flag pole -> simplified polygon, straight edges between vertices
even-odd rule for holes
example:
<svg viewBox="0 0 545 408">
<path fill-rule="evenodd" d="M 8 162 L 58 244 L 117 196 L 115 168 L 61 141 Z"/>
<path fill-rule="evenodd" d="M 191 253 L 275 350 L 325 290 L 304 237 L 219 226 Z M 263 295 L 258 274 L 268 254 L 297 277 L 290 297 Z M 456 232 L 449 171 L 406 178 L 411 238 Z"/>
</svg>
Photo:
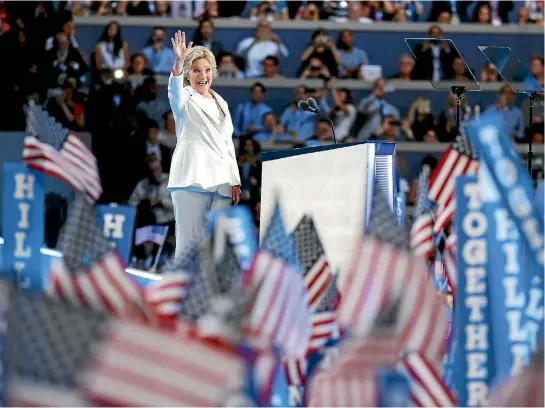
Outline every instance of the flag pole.
<svg viewBox="0 0 545 408">
<path fill-rule="evenodd" d="M 154 263 L 152 267 L 150 272 L 156 273 L 156 267 L 157 269 L 158 262 L 164 246 L 168 232 L 169 227 L 167 224 L 164 234 L 164 238 L 162 241 L 161 245 L 160 245 L 154 261 Z"/>
</svg>

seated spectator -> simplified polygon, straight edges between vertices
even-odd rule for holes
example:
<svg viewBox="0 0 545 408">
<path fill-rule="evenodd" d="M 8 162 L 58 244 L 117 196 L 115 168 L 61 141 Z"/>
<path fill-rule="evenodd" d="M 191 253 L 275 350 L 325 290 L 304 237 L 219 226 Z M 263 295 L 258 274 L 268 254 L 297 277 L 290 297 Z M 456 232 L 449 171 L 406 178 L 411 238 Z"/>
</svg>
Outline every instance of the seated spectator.
<svg viewBox="0 0 545 408">
<path fill-rule="evenodd" d="M 238 152 L 237 162 L 239 167 L 239 171 L 241 179 L 241 204 L 246 205 L 250 205 L 256 198 L 252 193 L 261 185 L 262 171 L 262 164 L 260 158 L 261 148 L 259 144 L 250 137 L 242 137 L 240 140 L 240 145 Z"/>
<path fill-rule="evenodd" d="M 509 23 L 509 14 L 514 8 L 514 1 L 478 1 L 474 8 L 473 17 L 473 22 L 481 24 L 489 24 L 500 25 Z"/>
<path fill-rule="evenodd" d="M 137 91 L 137 95 L 141 102 L 137 103 L 137 110 L 143 117 L 154 120 L 158 123 L 162 121 L 164 113 L 170 110 L 169 103 L 158 98 L 158 91 L 156 79 L 150 76 L 151 77 L 146 77 L 142 84 Z"/>
<path fill-rule="evenodd" d="M 319 108 L 323 112 L 329 112 L 331 109 L 327 101 L 327 96 L 328 98 L 327 92 L 329 89 L 329 82 L 325 81 L 327 88 L 317 87 L 319 88 L 307 88 L 305 89 L 307 97 L 311 97 L 315 99 Z"/>
<path fill-rule="evenodd" d="M 524 140 L 525 134 L 525 125 L 523 121 L 522 112 L 518 107 L 514 105 L 515 99 L 513 90 L 510 86 L 506 84 L 500 90 L 497 97 L 496 103 L 486 108 L 485 113 L 492 112 L 499 112 L 503 114 L 506 124 L 508 134 L 517 142 Z"/>
<path fill-rule="evenodd" d="M 242 40 L 238 43 L 236 54 L 246 59 L 246 75 L 249 77 L 260 77 L 263 73 L 262 66 L 262 62 L 267 56 L 288 57 L 289 53 L 286 47 L 278 36 L 272 32 L 271 24 L 265 20 L 260 20 L 257 26 L 256 31 L 253 37 L 249 37 Z"/>
<path fill-rule="evenodd" d="M 302 100 L 306 100 L 309 96 L 304 86 L 298 86 L 294 92 L 294 98 L 290 104 L 284 109 L 280 117 L 280 123 L 283 124 L 288 133 L 293 140 L 307 140 L 314 136 L 316 123 L 317 115 L 313 113 L 304 111 L 298 108 L 298 102 Z"/>
<path fill-rule="evenodd" d="M 544 1 L 526 0 L 525 4 L 525 8 L 527 8 L 529 13 L 529 17 L 531 22 L 542 25 L 544 17 Z"/>
<path fill-rule="evenodd" d="M 203 46 L 209 49 L 214 55 L 218 59 L 220 55 L 223 51 L 223 47 L 221 43 L 213 39 L 215 27 L 212 20 L 206 19 L 200 21 L 198 26 L 194 33 L 193 40 L 193 44 L 196 46 Z"/>
<path fill-rule="evenodd" d="M 422 141 L 427 144 L 431 144 L 438 143 L 439 141 L 436 134 L 435 130 L 431 129 L 429 129 L 425 134 Z"/>
<path fill-rule="evenodd" d="M 148 66 L 147 67 L 157 74 L 169 75 L 173 66 L 175 58 L 173 49 L 169 46 L 166 45 L 166 35 L 163 27 L 153 27 L 152 34 L 142 52 L 146 58 Z"/>
<path fill-rule="evenodd" d="M 45 53 L 44 60 L 47 83 L 49 87 L 54 87 L 65 82 L 67 78 L 73 78 L 80 80 L 88 71 L 88 67 L 83 58 L 79 50 L 71 45 L 68 36 L 63 32 L 59 32 L 55 37 L 52 48 Z"/>
<path fill-rule="evenodd" d="M 147 63 L 147 59 L 145 55 L 141 53 L 134 53 L 130 58 L 130 65 L 126 72 L 131 75 L 153 76 L 155 72 L 151 69 L 146 67 Z"/>
<path fill-rule="evenodd" d="M 482 70 L 480 74 L 480 80 L 486 82 L 497 82 L 501 80 L 501 78 L 494 64 L 490 63 L 486 63 Z"/>
<path fill-rule="evenodd" d="M 50 96 L 44 104 L 51 115 L 66 128 L 76 131 L 82 130 L 85 126 L 85 117 L 83 104 L 76 103 L 73 98 L 75 90 L 74 81 L 66 80 L 62 86 L 62 88 L 56 88 L 49 91 Z"/>
<path fill-rule="evenodd" d="M 172 158 L 173 149 L 170 148 L 159 142 L 159 123 L 153 120 L 148 120 L 143 123 L 142 128 L 144 135 L 145 148 L 143 150 L 144 157 L 151 155 L 153 155 L 160 161 L 163 172 L 168 173 L 170 169 Z"/>
<path fill-rule="evenodd" d="M 407 116 L 407 119 L 410 125 L 412 133 L 412 137 L 417 141 L 422 141 L 425 134 L 430 130 L 435 128 L 435 119 L 431 110 L 431 103 L 429 99 L 422 97 L 417 97 L 412 103 Z"/>
<path fill-rule="evenodd" d="M 439 81 L 443 79 L 453 77 L 453 60 L 457 55 L 455 49 L 451 49 L 449 41 L 437 41 L 443 38 L 443 31 L 439 26 L 434 25 L 428 29 L 428 37 L 435 40 L 428 40 L 414 46 L 413 52 L 415 56 L 416 63 L 413 73 L 413 79 Z"/>
<path fill-rule="evenodd" d="M 170 1 L 160 0 L 156 0 L 152 2 L 150 2 L 150 7 L 152 14 L 152 15 L 160 17 L 170 17 L 171 15 Z"/>
<path fill-rule="evenodd" d="M 413 205 L 416 203 L 416 199 L 418 191 L 418 184 L 419 178 L 417 175 L 410 184 L 410 191 L 407 198 L 407 205 Z M 417 174 L 420 174 L 422 168 L 426 165 L 430 167 L 430 172 L 437 166 L 438 162 L 437 158 L 432 156 L 428 155 L 425 156 L 420 165 L 420 169 Z"/>
<path fill-rule="evenodd" d="M 117 22 L 111 22 L 106 26 L 101 35 L 95 48 L 95 64 L 98 69 L 104 69 L 104 68 L 112 70 L 128 68 L 130 61 L 128 44 L 122 40 L 121 29 Z"/>
<path fill-rule="evenodd" d="M 446 106 L 439 116 L 436 129 L 439 141 L 449 143 L 453 141 L 458 134 L 457 121 L 456 117 L 457 108 L 456 97 L 454 94 L 450 94 L 447 100 Z M 461 113 L 465 111 L 468 104 L 468 100 L 467 97 L 460 100 L 460 107 Z M 460 117 L 460 123 L 462 120 Z"/>
<path fill-rule="evenodd" d="M 394 143 L 401 140 L 401 135 L 399 131 L 400 122 L 395 116 L 391 115 L 387 115 L 383 117 L 380 127 L 371 135 L 370 140 L 382 140 Z"/>
<path fill-rule="evenodd" d="M 337 77 L 338 75 L 338 65 L 342 63 L 342 60 L 332 39 L 325 30 L 320 29 L 313 32 L 311 39 L 311 43 L 303 53 L 300 58 L 301 63 L 298 76 L 302 76 L 302 74 L 313 59 L 319 59 L 321 62 L 327 69 L 332 76 Z"/>
<path fill-rule="evenodd" d="M 203 12 L 200 14 L 197 13 L 196 18 L 200 20 L 210 20 L 215 18 L 222 17 L 221 13 L 220 12 L 218 1 L 214 0 L 205 0 L 204 3 Z"/>
<path fill-rule="evenodd" d="M 358 110 L 363 117 L 363 125 L 358 133 L 357 138 L 360 140 L 367 140 L 374 134 L 378 133 L 382 123 L 382 118 L 386 116 L 393 116 L 395 120 L 399 120 L 400 116 L 399 110 L 386 99 L 387 83 L 385 79 L 381 78 L 375 81 L 370 95 L 362 100 L 358 106 Z"/>
<path fill-rule="evenodd" d="M 149 2 L 144 0 L 133 0 L 129 2 L 122 2 L 124 1 L 119 2 L 118 6 L 116 10 L 116 14 L 121 15 L 125 14 L 129 16 L 148 16 L 152 14 L 150 9 Z"/>
<path fill-rule="evenodd" d="M 256 0 L 252 0 L 251 2 L 250 19 L 253 20 L 261 19 L 265 19 L 269 21 L 278 20 L 288 20 L 289 16 L 288 11 L 287 2 L 283 0 L 272 0 L 266 1 Z"/>
<path fill-rule="evenodd" d="M 320 11 L 318 6 L 312 0 L 301 5 L 298 10 L 296 16 L 296 20 L 316 21 L 320 21 Z"/>
<path fill-rule="evenodd" d="M 262 61 L 263 71 L 263 75 L 260 77 L 269 79 L 274 78 L 283 78 L 285 77 L 278 72 L 279 68 L 279 59 L 275 56 L 268 56 Z"/>
<path fill-rule="evenodd" d="M 75 37 L 75 27 L 71 12 L 67 11 L 62 13 L 61 17 L 60 22 L 59 32 L 66 34 L 72 47 L 77 48 L 79 47 L 78 43 Z M 47 51 L 53 48 L 54 44 L 55 36 L 50 36 L 52 37 L 47 38 L 45 45 L 45 50 Z"/>
<path fill-rule="evenodd" d="M 251 87 L 251 101 L 239 104 L 236 108 L 233 122 L 234 126 L 234 135 L 238 137 L 245 135 L 251 135 L 263 129 L 262 117 L 266 113 L 273 110 L 263 102 L 265 98 L 266 90 L 265 86 L 258 82 Z"/>
<path fill-rule="evenodd" d="M 438 17 L 442 14 L 446 13 L 450 18 L 446 23 L 456 24 L 469 21 L 467 12 L 468 6 L 470 6 L 472 2 L 460 1 L 431 1 L 432 6 L 428 17 L 428 21 L 433 22 L 440 22 Z"/>
<path fill-rule="evenodd" d="M 235 78 L 240 79 L 245 78 L 244 72 L 241 71 L 235 63 L 234 57 L 231 53 L 227 52 L 222 52 L 218 59 L 218 65 L 217 72 L 219 78 L 225 78 L 230 79 Z"/>
<path fill-rule="evenodd" d="M 363 23 L 373 23 L 373 21 L 370 17 L 371 13 L 371 7 L 366 3 L 365 7 L 361 1 L 349 1 L 348 5 L 346 18 L 338 17 L 334 18 L 335 21 L 342 22 L 349 21 Z"/>
<path fill-rule="evenodd" d="M 330 115 L 336 131 L 336 135 L 339 141 L 343 141 L 347 137 L 348 137 L 356 119 L 357 114 L 357 110 L 353 103 L 351 92 L 347 89 L 338 90 L 333 79 L 329 84 L 335 105 Z"/>
<path fill-rule="evenodd" d="M 170 193 L 167 189 L 168 179 L 169 174 L 163 172 L 159 161 L 155 155 L 149 155 L 145 161 L 147 177 L 138 182 L 127 203 L 136 208 L 135 228 L 151 225 L 168 225 L 169 229 L 167 237 L 167 241 L 173 245 L 174 230 L 174 219 L 173 206 Z"/>
<path fill-rule="evenodd" d="M 520 25 L 524 25 L 529 24 L 531 23 L 529 10 L 525 7 L 520 7 L 517 11 L 517 24 Z"/>
<path fill-rule="evenodd" d="M 326 144 L 334 142 L 333 133 L 329 123 L 325 118 L 319 118 L 316 123 L 315 134 L 309 140 L 314 140 L 321 144 L 323 143 Z"/>
<path fill-rule="evenodd" d="M 532 112 L 532 123 L 544 123 L 545 105 L 544 98 L 544 94 L 537 94 L 536 100 L 534 102 Z M 523 123 L 528 124 L 530 119 L 529 98 L 524 98 L 521 104 L 521 110 L 523 114 Z"/>
<path fill-rule="evenodd" d="M 309 63 L 306 67 L 302 72 L 299 78 L 308 79 L 322 79 L 326 80 L 332 78 L 332 76 L 326 65 L 319 59 L 319 58 L 315 57 L 310 59 Z"/>
<path fill-rule="evenodd" d="M 367 54 L 364 50 L 353 46 L 354 40 L 354 36 L 352 30 L 344 30 L 339 33 L 337 44 L 338 52 L 341 58 L 341 63 L 339 67 L 340 76 L 344 78 L 362 79 L 360 71 L 361 66 L 369 64 L 369 60 Z"/>
<path fill-rule="evenodd" d="M 159 131 L 158 136 L 158 140 L 160 144 L 170 149 L 172 154 L 176 146 L 177 141 L 175 127 L 175 123 L 172 111 L 168 111 L 163 115 L 164 121 L 164 126 Z"/>
<path fill-rule="evenodd" d="M 544 84 L 544 57 L 542 56 L 533 56 L 531 62 L 530 72 L 537 81 L 543 88 Z"/>
<path fill-rule="evenodd" d="M 291 140 L 290 135 L 286 133 L 285 127 L 280 123 L 279 124 L 275 112 L 268 112 L 263 115 L 262 121 L 263 125 L 262 130 L 253 135 L 252 139 L 259 142 L 266 141 L 287 141 Z"/>
<path fill-rule="evenodd" d="M 420 20 L 424 10 L 424 7 L 422 3 L 417 1 L 399 1 L 393 2 L 396 10 L 393 20 L 398 21 L 400 20 L 396 20 L 395 16 L 402 14 L 404 15 L 406 19 L 405 21 L 415 22 Z"/>
<path fill-rule="evenodd" d="M 415 64 L 414 58 L 407 54 L 403 54 L 399 60 L 399 69 L 398 74 L 394 75 L 391 79 L 410 80 L 412 79 L 413 71 Z"/>
</svg>

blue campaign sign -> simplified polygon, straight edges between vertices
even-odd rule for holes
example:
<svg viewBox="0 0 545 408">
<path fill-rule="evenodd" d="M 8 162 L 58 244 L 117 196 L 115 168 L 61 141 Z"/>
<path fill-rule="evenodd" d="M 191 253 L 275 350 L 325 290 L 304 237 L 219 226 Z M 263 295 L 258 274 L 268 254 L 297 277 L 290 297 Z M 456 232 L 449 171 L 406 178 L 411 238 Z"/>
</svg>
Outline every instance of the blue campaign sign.
<svg viewBox="0 0 545 408">
<path fill-rule="evenodd" d="M 455 299 L 455 318 L 454 327 L 457 344 L 456 349 L 456 368 L 454 372 L 454 382 L 459 406 L 486 406 L 489 391 L 489 386 L 494 374 L 493 348 L 490 330 L 490 314 L 488 302 L 488 290 L 486 277 L 488 224 L 482 206 L 477 178 L 472 176 L 457 176 L 455 189 L 456 201 L 455 228 L 457 232 L 457 295 Z"/>
<path fill-rule="evenodd" d="M 529 363 L 530 353 L 530 338 L 535 339 L 538 334 L 539 326 L 534 322 L 528 322 L 525 313 L 533 274 L 527 258 L 528 254 L 507 209 L 503 205 L 501 199 L 485 163 L 481 163 L 479 182 L 484 214 L 486 215 L 488 226 L 487 250 L 488 254 L 487 273 L 489 293 L 489 300 L 496 372 L 496 381 L 502 381 L 518 372 Z"/>
<path fill-rule="evenodd" d="M 395 196 L 395 213 L 398 219 L 400 227 L 404 228 L 405 224 L 406 202 L 406 198 L 404 193 L 397 193 Z"/>
<path fill-rule="evenodd" d="M 232 243 L 239 262 L 242 268 L 246 269 L 250 267 L 254 256 L 258 248 L 258 243 L 253 219 L 250 210 L 244 206 L 234 206 L 226 209 L 209 212 L 207 215 L 207 230 L 209 234 L 213 234 L 214 238 L 215 251 L 221 250 L 225 244 L 225 240 L 228 236 Z"/>
<path fill-rule="evenodd" d="M 503 205 L 508 211 L 521 237 L 531 254 L 528 258 L 533 269 L 539 274 L 539 278 L 543 280 L 544 264 L 544 214 L 542 209 L 536 204 L 534 199 L 535 193 L 531 179 L 514 149 L 513 142 L 506 131 L 507 127 L 502 115 L 498 113 L 489 113 L 481 116 L 480 120 L 472 122 L 467 130 L 473 144 L 477 149 L 481 162 L 485 162 L 499 194 Z"/>
<path fill-rule="evenodd" d="M 130 257 L 132 245 L 135 217 L 135 208 L 131 206 L 105 205 L 101 205 L 96 207 L 97 216 L 105 237 L 118 251 L 127 265 Z"/>
<path fill-rule="evenodd" d="M 30 169 L 22 162 L 6 162 L 4 166 L 2 221 L 4 242 L 3 247 L 2 266 L 5 271 L 13 271 L 16 275 L 15 279 L 22 288 L 28 288 L 32 286 L 41 286 L 41 255 L 40 250 L 43 244 L 45 222 L 44 218 L 45 208 L 44 174 Z"/>
</svg>

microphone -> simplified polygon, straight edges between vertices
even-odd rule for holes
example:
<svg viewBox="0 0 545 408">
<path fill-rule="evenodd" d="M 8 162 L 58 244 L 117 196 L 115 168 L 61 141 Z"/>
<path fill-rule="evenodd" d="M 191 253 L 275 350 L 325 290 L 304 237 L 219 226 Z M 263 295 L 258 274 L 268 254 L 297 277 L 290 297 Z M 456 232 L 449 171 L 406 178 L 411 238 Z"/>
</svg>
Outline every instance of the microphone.
<svg viewBox="0 0 545 408">
<path fill-rule="evenodd" d="M 298 103 L 298 107 L 304 111 L 309 111 L 310 109 L 309 104 L 305 101 L 304 100 L 300 100 Z"/>
<path fill-rule="evenodd" d="M 314 98 L 310 97 L 306 101 L 308 105 L 313 111 L 319 112 L 320 111 L 318 107 L 317 103 Z"/>
<path fill-rule="evenodd" d="M 306 101 L 302 100 L 298 102 L 298 107 L 304 111 L 315 113 L 320 117 L 326 120 L 329 124 L 332 130 L 332 134 L 336 145 L 338 143 L 336 137 L 333 123 L 330 118 L 326 115 L 320 112 L 317 103 L 313 97 L 309 97 Z"/>
</svg>

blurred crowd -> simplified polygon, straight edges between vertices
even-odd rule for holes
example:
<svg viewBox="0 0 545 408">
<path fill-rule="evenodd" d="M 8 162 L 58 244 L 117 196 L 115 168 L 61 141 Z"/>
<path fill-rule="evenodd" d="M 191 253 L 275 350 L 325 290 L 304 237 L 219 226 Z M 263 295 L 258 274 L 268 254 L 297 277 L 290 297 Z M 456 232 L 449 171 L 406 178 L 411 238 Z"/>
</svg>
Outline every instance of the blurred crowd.
<svg viewBox="0 0 545 408">
<path fill-rule="evenodd" d="M 164 27 L 151 28 L 147 45 L 138 51 L 124 39 L 122 27 L 114 20 L 105 27 L 91 55 L 84 55 L 79 48 L 75 15 L 130 16 L 160 16 L 200 19 L 192 43 L 208 47 L 216 55 L 219 78 L 256 78 L 246 102 L 231 107 L 238 146 L 238 154 L 242 184 L 242 202 L 254 209 L 255 221 L 259 223 L 261 171 L 261 142 L 293 143 L 298 147 L 332 142 L 332 133 L 327 121 L 297 108 L 297 101 L 313 96 L 335 124 L 337 138 L 345 142 L 364 140 L 415 141 L 426 143 L 451 142 L 456 134 L 456 98 L 451 94 L 438 116 L 432 112 L 430 99 L 417 96 L 405 116 L 391 98 L 389 80 L 435 80 L 500 82 L 501 78 L 493 65 L 469 68 L 444 36 L 442 28 L 432 23 L 523 24 L 543 24 L 543 1 L 527 1 L 517 11 L 515 20 L 509 21 L 509 13 L 515 9 L 513 1 L 434 1 L 426 17 L 422 2 L 412 1 L 251 1 L 247 2 L 183 1 L 110 1 L 0 2 L 0 55 L 4 63 L 0 64 L 0 130 L 22 130 L 26 126 L 22 106 L 30 99 L 40 102 L 67 129 L 92 132 L 93 150 L 98 160 L 104 191 L 102 202 L 130 203 L 138 208 L 137 226 L 173 223 L 173 217 L 166 187 L 171 158 L 176 142 L 174 121 L 168 102 L 158 98 L 157 75 L 169 75 L 175 57 Z M 392 64 L 398 64 L 398 73 L 391 78 L 383 78 L 379 69 L 355 40 L 352 30 L 341 30 L 335 38 L 319 27 L 311 34 L 306 50 L 299 56 L 293 56 L 271 26 L 271 20 L 351 21 L 364 23 L 429 21 L 428 37 L 436 39 L 414 45 L 416 60 L 410 55 L 392 55 Z M 535 105 L 532 127 L 527 127 L 529 116 L 528 100 L 516 107 L 514 91 L 507 85 L 501 87 L 495 105 L 475 107 L 467 97 L 461 101 L 462 121 L 486 110 L 500 110 L 507 120 L 509 132 L 517 142 L 543 143 L 543 97 Z M 264 79 L 283 77 L 282 60 L 299 57 L 298 78 L 320 79 L 323 86 L 316 88 L 298 86 L 278 116 L 268 104 Z M 214 17 L 242 17 L 256 20 L 254 35 L 240 41 L 234 50 L 225 49 L 215 34 Z M 372 90 L 360 100 L 355 100 L 351 89 L 337 87 L 337 79 L 373 80 Z M 525 62 L 536 80 L 543 86 L 544 62 L 542 54 Z M 400 187 L 408 196 L 409 205 L 414 200 L 414 186 L 401 176 Z"/>
</svg>

